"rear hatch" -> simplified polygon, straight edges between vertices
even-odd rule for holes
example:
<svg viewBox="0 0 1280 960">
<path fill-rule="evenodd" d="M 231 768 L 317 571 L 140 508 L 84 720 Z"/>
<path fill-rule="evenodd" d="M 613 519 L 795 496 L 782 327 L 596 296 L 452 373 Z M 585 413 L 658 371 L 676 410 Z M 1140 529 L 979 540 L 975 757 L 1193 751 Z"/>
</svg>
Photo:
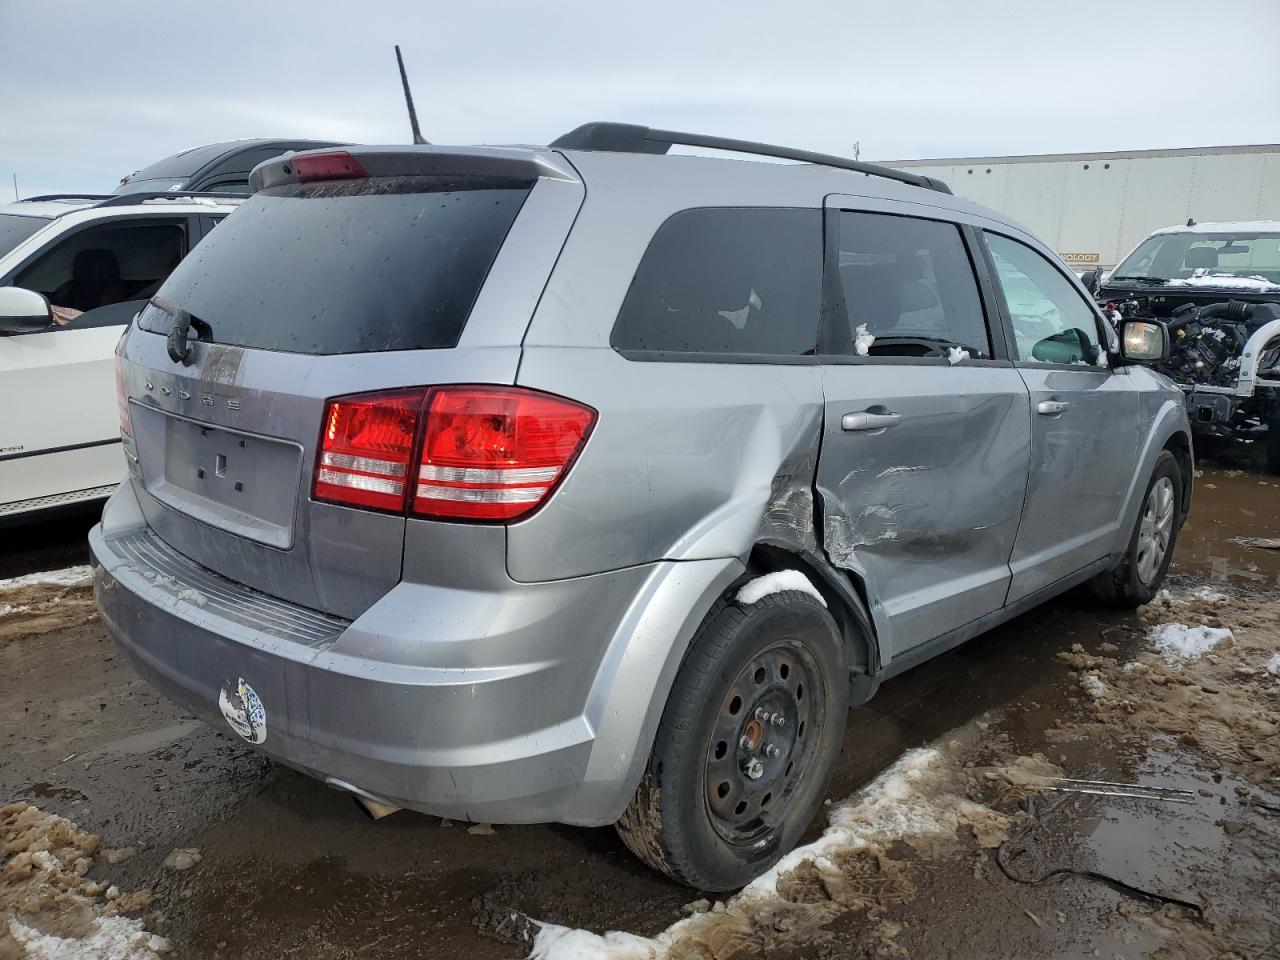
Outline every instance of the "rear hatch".
<svg viewBox="0 0 1280 960">
<path fill-rule="evenodd" d="M 377 490 L 413 479 L 382 476 L 376 462 L 326 452 L 341 476 L 373 491 L 362 503 L 325 502 L 333 484 L 317 486 L 318 453 L 335 397 L 439 384 L 512 384 L 516 378 L 521 338 L 581 200 L 582 187 L 560 156 L 533 150 L 451 151 L 435 148 L 369 148 L 359 153 L 303 154 L 262 165 L 254 174 L 262 190 L 226 220 L 181 263 L 141 315 L 121 349 L 121 380 L 136 475 L 145 491 L 143 509 L 152 532 L 192 560 L 250 587 L 336 616 L 355 617 L 400 580 L 406 515 L 378 500 Z"/>
</svg>

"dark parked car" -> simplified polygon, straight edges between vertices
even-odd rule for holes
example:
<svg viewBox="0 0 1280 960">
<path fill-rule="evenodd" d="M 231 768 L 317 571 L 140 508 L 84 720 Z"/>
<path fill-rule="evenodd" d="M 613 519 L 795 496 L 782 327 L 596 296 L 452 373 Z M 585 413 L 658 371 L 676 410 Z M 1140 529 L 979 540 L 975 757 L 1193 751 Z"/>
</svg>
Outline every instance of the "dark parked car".
<svg viewBox="0 0 1280 960">
<path fill-rule="evenodd" d="M 119 194 L 142 192 L 177 192 L 198 191 L 247 195 L 251 192 L 248 182 L 250 171 L 258 164 L 291 150 L 298 151 L 340 145 L 331 141 L 290 139 L 243 139 L 194 147 L 165 158 L 122 179 L 121 184 L 112 192 Z"/>
</svg>

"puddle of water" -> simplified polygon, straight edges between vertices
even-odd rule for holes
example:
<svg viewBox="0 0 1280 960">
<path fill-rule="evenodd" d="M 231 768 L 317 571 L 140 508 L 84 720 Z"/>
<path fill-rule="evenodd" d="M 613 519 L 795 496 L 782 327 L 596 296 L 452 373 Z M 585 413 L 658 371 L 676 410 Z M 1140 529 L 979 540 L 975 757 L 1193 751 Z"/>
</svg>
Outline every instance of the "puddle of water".
<svg viewBox="0 0 1280 960">
<path fill-rule="evenodd" d="M 48 799 L 53 799 L 74 802 L 83 802 L 88 799 L 86 795 L 80 791 L 69 787 L 59 786 L 48 782 L 40 781 L 31 784 L 19 791 L 19 795 L 26 799 L 39 804 L 39 800 Z"/>
<path fill-rule="evenodd" d="M 198 730 L 205 728 L 205 724 L 196 720 L 187 720 L 148 730 L 108 742 L 93 752 L 93 756 L 103 755 L 109 757 L 131 756 L 151 753 L 160 750 Z"/>
<path fill-rule="evenodd" d="M 1180 532 L 1174 562 L 1180 570 L 1202 574 L 1217 582 L 1235 582 L 1262 587 L 1280 586 L 1280 551 L 1251 547 L 1233 541 L 1237 538 L 1280 537 L 1280 478 L 1261 473 L 1205 466 L 1197 479 L 1190 518 Z"/>
</svg>

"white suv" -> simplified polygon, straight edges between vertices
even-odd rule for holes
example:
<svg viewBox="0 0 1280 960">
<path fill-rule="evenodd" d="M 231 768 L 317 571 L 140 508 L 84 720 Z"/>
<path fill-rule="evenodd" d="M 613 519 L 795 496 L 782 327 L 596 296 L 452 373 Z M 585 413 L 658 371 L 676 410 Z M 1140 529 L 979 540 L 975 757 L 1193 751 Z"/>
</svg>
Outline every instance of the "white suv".
<svg viewBox="0 0 1280 960">
<path fill-rule="evenodd" d="M 41 511 L 107 497 L 124 476 L 125 464 L 119 448 L 119 420 L 114 400 L 113 348 L 125 326 L 196 243 L 243 200 L 224 196 L 132 196 L 59 195 L 0 205 L 0 298 L 8 302 L 47 301 L 57 322 L 49 326 L 47 310 L 33 309 L 29 323 L 12 318 L 0 325 L 0 457 L 0 524 Z"/>
</svg>

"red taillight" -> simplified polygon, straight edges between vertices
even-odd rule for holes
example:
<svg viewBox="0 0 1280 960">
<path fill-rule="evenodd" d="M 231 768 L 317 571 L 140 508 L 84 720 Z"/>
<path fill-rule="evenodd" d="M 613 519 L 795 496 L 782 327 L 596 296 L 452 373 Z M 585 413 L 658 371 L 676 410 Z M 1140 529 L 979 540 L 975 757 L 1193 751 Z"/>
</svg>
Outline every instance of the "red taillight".
<svg viewBox="0 0 1280 960">
<path fill-rule="evenodd" d="M 327 403 L 314 481 L 315 499 L 396 512 L 402 511 L 424 393 L 420 388 L 332 399 Z"/>
<path fill-rule="evenodd" d="M 596 411 L 575 402 L 521 388 L 448 386 L 335 398 L 327 403 L 314 484 L 314 498 L 355 506 L 456 520 L 511 521 L 527 514 L 542 504 L 563 478 L 586 441 L 596 417 Z M 419 449 L 416 469 L 409 469 Z"/>
<path fill-rule="evenodd" d="M 595 410 L 565 399 L 516 388 L 451 387 L 432 390 L 428 403 L 425 433 L 412 512 L 437 517 L 482 520 L 512 520 L 533 510 L 545 500 L 578 455 L 595 420 Z"/>
<path fill-rule="evenodd" d="M 369 174 L 356 158 L 344 150 L 324 153 L 295 156 L 291 161 L 296 178 L 300 182 L 346 179 L 367 178 Z"/>
</svg>

